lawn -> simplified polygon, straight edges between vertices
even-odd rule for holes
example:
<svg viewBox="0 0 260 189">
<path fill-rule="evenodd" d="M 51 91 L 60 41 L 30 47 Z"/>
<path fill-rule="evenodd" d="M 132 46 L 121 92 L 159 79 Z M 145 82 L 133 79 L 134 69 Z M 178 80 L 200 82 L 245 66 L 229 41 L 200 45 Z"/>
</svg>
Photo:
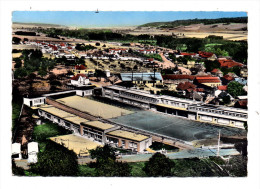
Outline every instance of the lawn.
<svg viewBox="0 0 260 189">
<path fill-rule="evenodd" d="M 96 173 L 95 168 L 88 167 L 90 166 L 88 165 L 79 165 L 79 171 L 77 176 L 93 177 L 97 176 L 96 175 Z"/>
<path fill-rule="evenodd" d="M 134 163 L 127 163 L 130 165 L 131 169 L 131 175 L 134 177 L 147 177 L 146 173 L 142 170 L 145 164 L 145 162 L 136 162 Z"/>
<path fill-rule="evenodd" d="M 46 143 L 45 142 L 49 137 L 53 137 L 55 136 L 71 134 L 71 131 L 67 130 L 48 121 L 45 121 L 45 123 L 41 125 L 38 125 L 34 127 L 33 138 L 35 141 L 39 142 L 39 145 L 40 151 L 44 151 Z"/>
<path fill-rule="evenodd" d="M 22 104 L 17 102 L 12 102 L 12 133 L 14 133 L 16 127 L 16 123 L 19 117 L 20 112 L 21 110 Z"/>
</svg>

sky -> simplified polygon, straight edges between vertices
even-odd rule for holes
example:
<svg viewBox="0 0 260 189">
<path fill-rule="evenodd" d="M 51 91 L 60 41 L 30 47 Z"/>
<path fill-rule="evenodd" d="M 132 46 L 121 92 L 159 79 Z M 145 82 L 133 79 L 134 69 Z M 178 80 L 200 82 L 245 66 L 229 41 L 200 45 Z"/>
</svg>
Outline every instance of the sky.
<svg viewBox="0 0 260 189">
<path fill-rule="evenodd" d="M 12 22 L 33 23 L 39 23 L 56 24 L 68 26 L 81 27 L 109 27 L 132 26 L 136 26 L 147 23 L 151 22 L 172 21 L 176 20 L 195 19 L 195 18 L 202 19 L 206 18 L 209 19 L 228 17 L 242 17 L 247 16 L 247 12 L 220 12 L 214 11 L 210 12 L 200 11 L 181 11 L 183 12 L 177 11 L 120 11 L 99 11 L 99 13 L 95 13 L 95 11 L 14 11 L 12 17 Z"/>
</svg>

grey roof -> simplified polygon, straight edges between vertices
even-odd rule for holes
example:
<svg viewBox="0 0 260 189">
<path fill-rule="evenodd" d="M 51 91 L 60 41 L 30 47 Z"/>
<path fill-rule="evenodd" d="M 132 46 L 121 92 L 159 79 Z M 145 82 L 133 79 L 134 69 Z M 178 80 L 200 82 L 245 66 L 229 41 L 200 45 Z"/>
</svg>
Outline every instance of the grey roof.
<svg viewBox="0 0 260 189">
<path fill-rule="evenodd" d="M 133 81 L 131 80 L 136 81 L 153 81 L 154 79 L 154 74 L 153 72 L 147 73 L 147 72 L 145 73 L 122 73 L 120 74 L 121 76 L 122 81 Z M 155 80 L 163 80 L 161 74 L 162 73 L 155 72 Z"/>
</svg>

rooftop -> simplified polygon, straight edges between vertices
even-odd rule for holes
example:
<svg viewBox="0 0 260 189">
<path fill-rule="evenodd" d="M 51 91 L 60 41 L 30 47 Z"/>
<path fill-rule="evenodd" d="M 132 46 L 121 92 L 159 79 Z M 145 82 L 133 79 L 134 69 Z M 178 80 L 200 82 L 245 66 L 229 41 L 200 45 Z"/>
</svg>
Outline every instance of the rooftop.
<svg viewBox="0 0 260 189">
<path fill-rule="evenodd" d="M 75 115 L 69 113 L 59 109 L 50 105 L 45 105 L 45 106 L 38 108 L 53 115 L 57 116 L 61 118 L 74 117 Z"/>
<path fill-rule="evenodd" d="M 59 144 L 63 144 L 64 146 L 70 150 L 73 150 L 76 154 L 80 154 L 89 155 L 89 150 L 95 149 L 99 146 L 103 146 L 102 145 L 98 143 L 87 139 L 80 136 L 70 135 L 62 135 L 64 136 L 53 137 L 49 138 L 53 141 Z"/>
<path fill-rule="evenodd" d="M 81 124 L 85 125 L 89 126 L 88 125 L 102 130 L 106 130 L 115 127 L 113 125 L 105 123 L 98 121 L 87 121 L 89 122 L 84 122 Z"/>
<path fill-rule="evenodd" d="M 112 131 L 106 134 L 108 134 L 114 136 L 121 137 L 123 138 L 132 140 L 140 142 L 146 139 L 148 139 L 148 137 L 144 135 L 138 134 L 132 132 L 120 130 L 114 130 L 116 131 Z"/>
<path fill-rule="evenodd" d="M 68 96 L 70 97 L 61 98 L 56 100 L 56 101 L 61 103 L 78 110 L 84 112 L 89 113 L 92 115 L 96 116 L 100 116 L 106 119 L 109 118 L 116 117 L 132 113 L 131 111 L 121 108 L 113 106 L 103 103 L 94 100 L 90 100 L 90 99 L 77 96 Z"/>
<path fill-rule="evenodd" d="M 120 74 L 122 79 L 122 81 L 150 81 L 159 80 L 163 80 L 161 74 L 161 73 L 156 72 L 155 74 L 152 72 L 148 73 L 122 73 Z"/>
</svg>

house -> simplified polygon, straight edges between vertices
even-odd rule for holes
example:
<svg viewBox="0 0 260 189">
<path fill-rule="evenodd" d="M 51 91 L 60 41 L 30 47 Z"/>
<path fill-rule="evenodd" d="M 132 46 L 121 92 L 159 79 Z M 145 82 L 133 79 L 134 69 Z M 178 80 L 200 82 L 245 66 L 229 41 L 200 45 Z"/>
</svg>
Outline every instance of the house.
<svg viewBox="0 0 260 189">
<path fill-rule="evenodd" d="M 226 85 L 230 82 L 234 80 L 234 77 L 227 75 L 226 75 L 221 78 L 223 86 L 224 85 Z"/>
<path fill-rule="evenodd" d="M 248 103 L 247 99 L 243 100 L 239 100 L 235 103 L 234 107 L 237 108 L 247 109 L 247 103 Z"/>
<path fill-rule="evenodd" d="M 217 89 L 216 91 L 215 89 L 214 96 L 217 97 L 218 97 L 220 93 L 228 91 L 227 90 L 227 85 L 220 85 L 222 86 L 218 86 Z"/>
<path fill-rule="evenodd" d="M 247 67 L 243 67 L 242 69 L 241 67 L 240 73 L 241 77 L 247 78 L 248 76 L 248 71 Z"/>
<path fill-rule="evenodd" d="M 220 77 L 223 77 L 223 72 L 218 69 L 216 69 L 216 68 L 212 70 L 211 73 L 212 75 Z"/>
<path fill-rule="evenodd" d="M 37 163 L 38 160 L 37 155 L 39 151 L 38 144 L 37 142 L 29 142 L 28 145 L 28 163 Z"/>
<path fill-rule="evenodd" d="M 206 85 L 212 87 L 216 87 L 221 85 L 221 79 L 220 81 L 219 77 L 196 77 L 194 82 L 195 84 L 197 83 Z"/>
<path fill-rule="evenodd" d="M 198 51 L 199 57 L 209 60 L 213 61 L 217 59 L 216 55 L 214 53 L 208 52 L 199 51 L 199 53 Z"/>
<path fill-rule="evenodd" d="M 136 84 L 152 84 L 150 83 L 162 84 L 163 80 L 161 73 L 157 72 L 151 72 L 149 73 L 146 72 L 142 73 L 120 73 L 121 79 L 124 82 L 132 82 Z"/>
<path fill-rule="evenodd" d="M 93 85 L 89 85 L 87 86 L 74 86 L 74 90 L 76 90 L 76 95 L 84 97 L 84 96 L 88 96 L 93 95 L 94 88 L 95 88 L 97 87 Z"/>
<path fill-rule="evenodd" d="M 247 80 L 243 78 L 235 78 L 235 81 L 243 85 L 247 85 Z"/>
<path fill-rule="evenodd" d="M 90 82 L 88 77 L 84 74 L 77 74 L 77 75 L 71 78 L 71 85 L 78 86 L 84 86 L 89 84 Z"/>
<path fill-rule="evenodd" d="M 173 84 L 178 85 L 180 83 L 191 81 L 193 81 L 195 78 L 195 76 L 191 75 L 187 75 L 175 74 L 177 75 L 173 74 L 167 74 L 162 76 L 165 84 Z"/>
<path fill-rule="evenodd" d="M 30 96 L 32 97 L 27 97 L 23 98 L 23 104 L 24 104 L 30 107 L 36 106 L 40 106 L 44 104 L 45 104 L 46 100 L 46 97 L 36 97 Z"/>
<path fill-rule="evenodd" d="M 235 62 L 234 60 L 230 59 L 223 58 L 219 58 L 218 60 L 222 68 L 223 67 L 230 68 L 238 66 L 238 67 L 242 67 L 245 66 L 241 63 Z"/>
<path fill-rule="evenodd" d="M 12 146 L 12 159 L 14 159 L 18 160 L 22 159 L 21 152 L 21 144 L 19 143 L 13 143 Z"/>
<path fill-rule="evenodd" d="M 72 71 L 74 74 L 75 75 L 79 74 L 92 75 L 95 73 L 95 69 L 87 69 L 87 67 L 83 65 L 76 65 L 72 70 Z"/>
</svg>

